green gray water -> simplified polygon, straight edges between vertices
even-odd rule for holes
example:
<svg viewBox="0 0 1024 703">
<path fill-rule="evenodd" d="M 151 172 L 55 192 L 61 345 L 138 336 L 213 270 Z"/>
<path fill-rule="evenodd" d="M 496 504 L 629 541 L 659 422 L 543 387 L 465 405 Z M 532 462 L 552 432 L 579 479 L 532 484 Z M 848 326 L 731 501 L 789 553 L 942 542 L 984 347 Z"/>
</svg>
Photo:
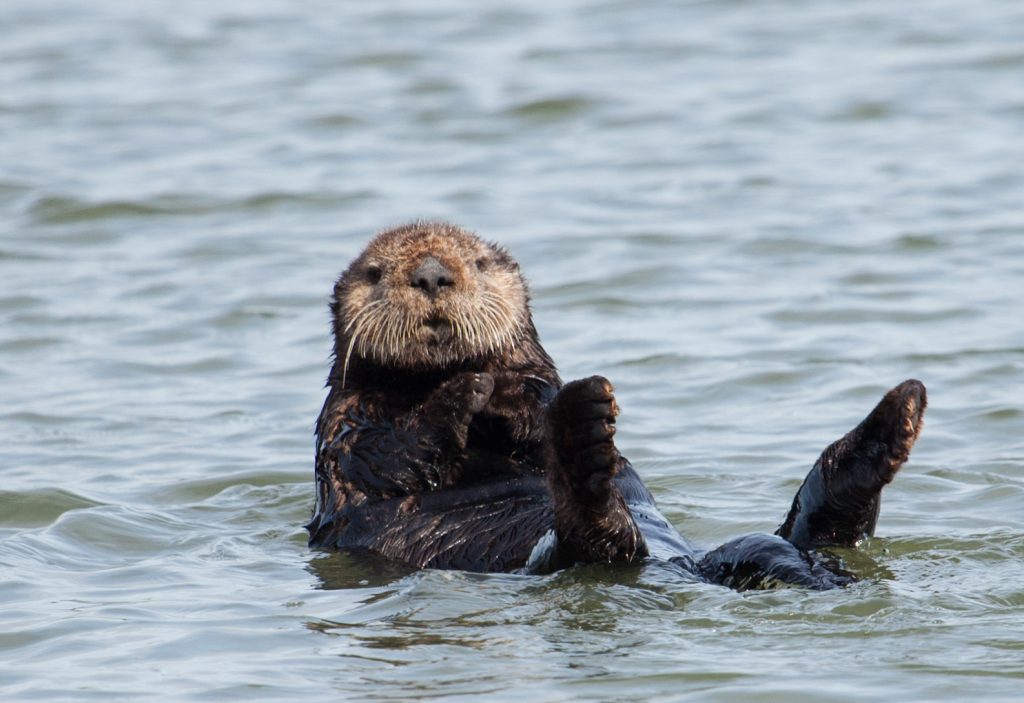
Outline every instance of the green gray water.
<svg viewBox="0 0 1024 703">
<path fill-rule="evenodd" d="M 2 700 L 964 701 L 1018 700 L 1024 687 L 1024 176 L 1024 7 L 1019 2 L 631 1 L 304 3 L 270 2 L 4 2 L 0 7 L 0 691 Z M 601 372 L 615 381 L 622 409 L 619 440 L 673 522 L 698 544 L 776 526 L 816 453 L 861 418 L 886 388 L 910 376 L 925 380 L 932 400 L 924 435 L 904 471 L 886 493 L 878 536 L 848 560 L 868 580 L 841 593 L 737 592 L 685 580 L 666 567 L 574 569 L 545 578 L 395 570 L 385 565 L 307 550 L 302 527 L 312 504 L 312 429 L 330 354 L 325 302 L 334 277 L 376 229 L 416 218 L 448 218 L 509 246 L 532 282 L 538 329 L 566 379 Z"/>
</svg>

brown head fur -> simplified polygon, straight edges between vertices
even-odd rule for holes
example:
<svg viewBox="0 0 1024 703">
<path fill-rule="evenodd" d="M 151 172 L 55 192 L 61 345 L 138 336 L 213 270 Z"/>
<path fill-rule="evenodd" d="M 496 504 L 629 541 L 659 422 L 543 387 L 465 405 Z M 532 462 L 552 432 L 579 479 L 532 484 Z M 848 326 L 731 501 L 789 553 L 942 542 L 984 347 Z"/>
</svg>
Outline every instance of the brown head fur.
<svg viewBox="0 0 1024 703">
<path fill-rule="evenodd" d="M 427 222 L 410 224 L 379 233 L 336 282 L 332 304 L 335 350 L 343 385 L 353 363 L 366 361 L 382 366 L 413 371 L 436 371 L 471 360 L 510 355 L 524 335 L 535 336 L 530 318 L 527 288 L 516 263 L 506 251 L 448 223 Z M 432 257 L 444 272 L 440 286 L 430 290 L 418 284 L 417 271 Z"/>
</svg>

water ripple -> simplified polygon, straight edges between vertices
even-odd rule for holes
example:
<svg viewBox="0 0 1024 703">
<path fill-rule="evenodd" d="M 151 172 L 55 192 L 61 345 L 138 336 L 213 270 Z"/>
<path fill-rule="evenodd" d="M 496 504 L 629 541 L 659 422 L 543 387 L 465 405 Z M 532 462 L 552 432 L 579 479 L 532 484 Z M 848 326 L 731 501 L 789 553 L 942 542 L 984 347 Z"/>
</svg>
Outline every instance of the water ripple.
<svg viewBox="0 0 1024 703">
<path fill-rule="evenodd" d="M 1020 697 L 1024 473 L 1021 190 L 1020 10 L 1015 3 L 936 1 L 918 13 L 884 2 L 800 4 L 797 12 L 743 0 L 673 4 L 659 0 L 523 3 L 505 9 L 457 2 L 323 3 L 303 13 L 275 0 L 216 3 L 41 3 L 0 2 L 0 127 L 6 135 L 0 191 L 0 460 L 5 484 L 0 495 L 0 699 L 124 699 L 559 700 L 1016 700 Z M 841 555 L 865 580 L 838 594 L 791 589 L 741 594 L 704 584 L 668 565 L 576 569 L 546 577 L 419 572 L 365 556 L 309 551 L 301 525 L 311 514 L 313 427 L 331 354 L 327 301 L 338 274 L 374 231 L 415 218 L 453 219 L 510 248 L 531 280 L 537 329 L 566 379 L 602 372 L 615 383 L 621 408 L 617 438 L 672 520 L 700 545 L 777 526 L 805 472 L 826 445 L 857 424 L 889 386 L 915 376 L 929 385 L 929 421 L 909 463 L 887 489 L 876 537 Z"/>
</svg>

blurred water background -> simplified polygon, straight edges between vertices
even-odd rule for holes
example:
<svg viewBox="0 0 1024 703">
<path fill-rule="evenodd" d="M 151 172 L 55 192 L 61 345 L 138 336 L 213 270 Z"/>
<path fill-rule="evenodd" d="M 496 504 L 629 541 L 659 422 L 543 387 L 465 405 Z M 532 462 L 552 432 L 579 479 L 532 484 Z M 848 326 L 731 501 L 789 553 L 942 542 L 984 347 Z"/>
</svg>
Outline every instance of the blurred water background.
<svg viewBox="0 0 1024 703">
<path fill-rule="evenodd" d="M 1024 4 L 1010 0 L 843 3 L 823 0 L 526 0 L 519 2 L 50 1 L 4 0 L 0 8 L 0 691 L 2 700 L 963 701 L 1018 700 L 1024 683 L 1024 313 Z M 618 438 L 673 523 L 705 546 L 746 531 L 774 529 L 817 452 L 860 420 L 887 388 L 910 376 L 928 384 L 931 404 L 924 434 L 905 470 L 886 492 L 878 536 L 847 559 L 867 580 L 843 592 L 737 592 L 683 580 L 665 568 L 578 568 L 547 577 L 421 572 L 306 549 L 303 525 L 312 504 L 312 425 L 322 400 L 330 346 L 326 301 L 334 278 L 376 230 L 417 218 L 447 218 L 508 246 L 532 281 L 537 328 L 566 379 L 602 372 L 616 383 L 622 408 Z"/>
</svg>

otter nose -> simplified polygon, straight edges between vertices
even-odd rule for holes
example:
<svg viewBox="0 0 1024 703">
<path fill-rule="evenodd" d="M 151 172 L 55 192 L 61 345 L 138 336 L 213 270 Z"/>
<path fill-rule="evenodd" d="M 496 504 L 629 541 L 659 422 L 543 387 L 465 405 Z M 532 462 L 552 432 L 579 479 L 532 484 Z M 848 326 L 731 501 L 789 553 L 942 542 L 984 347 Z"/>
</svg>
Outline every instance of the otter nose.
<svg viewBox="0 0 1024 703">
<path fill-rule="evenodd" d="M 427 256 L 410 276 L 410 285 L 415 288 L 419 288 L 432 297 L 437 294 L 441 287 L 452 286 L 454 283 L 451 272 L 438 260 L 432 256 Z"/>
</svg>

